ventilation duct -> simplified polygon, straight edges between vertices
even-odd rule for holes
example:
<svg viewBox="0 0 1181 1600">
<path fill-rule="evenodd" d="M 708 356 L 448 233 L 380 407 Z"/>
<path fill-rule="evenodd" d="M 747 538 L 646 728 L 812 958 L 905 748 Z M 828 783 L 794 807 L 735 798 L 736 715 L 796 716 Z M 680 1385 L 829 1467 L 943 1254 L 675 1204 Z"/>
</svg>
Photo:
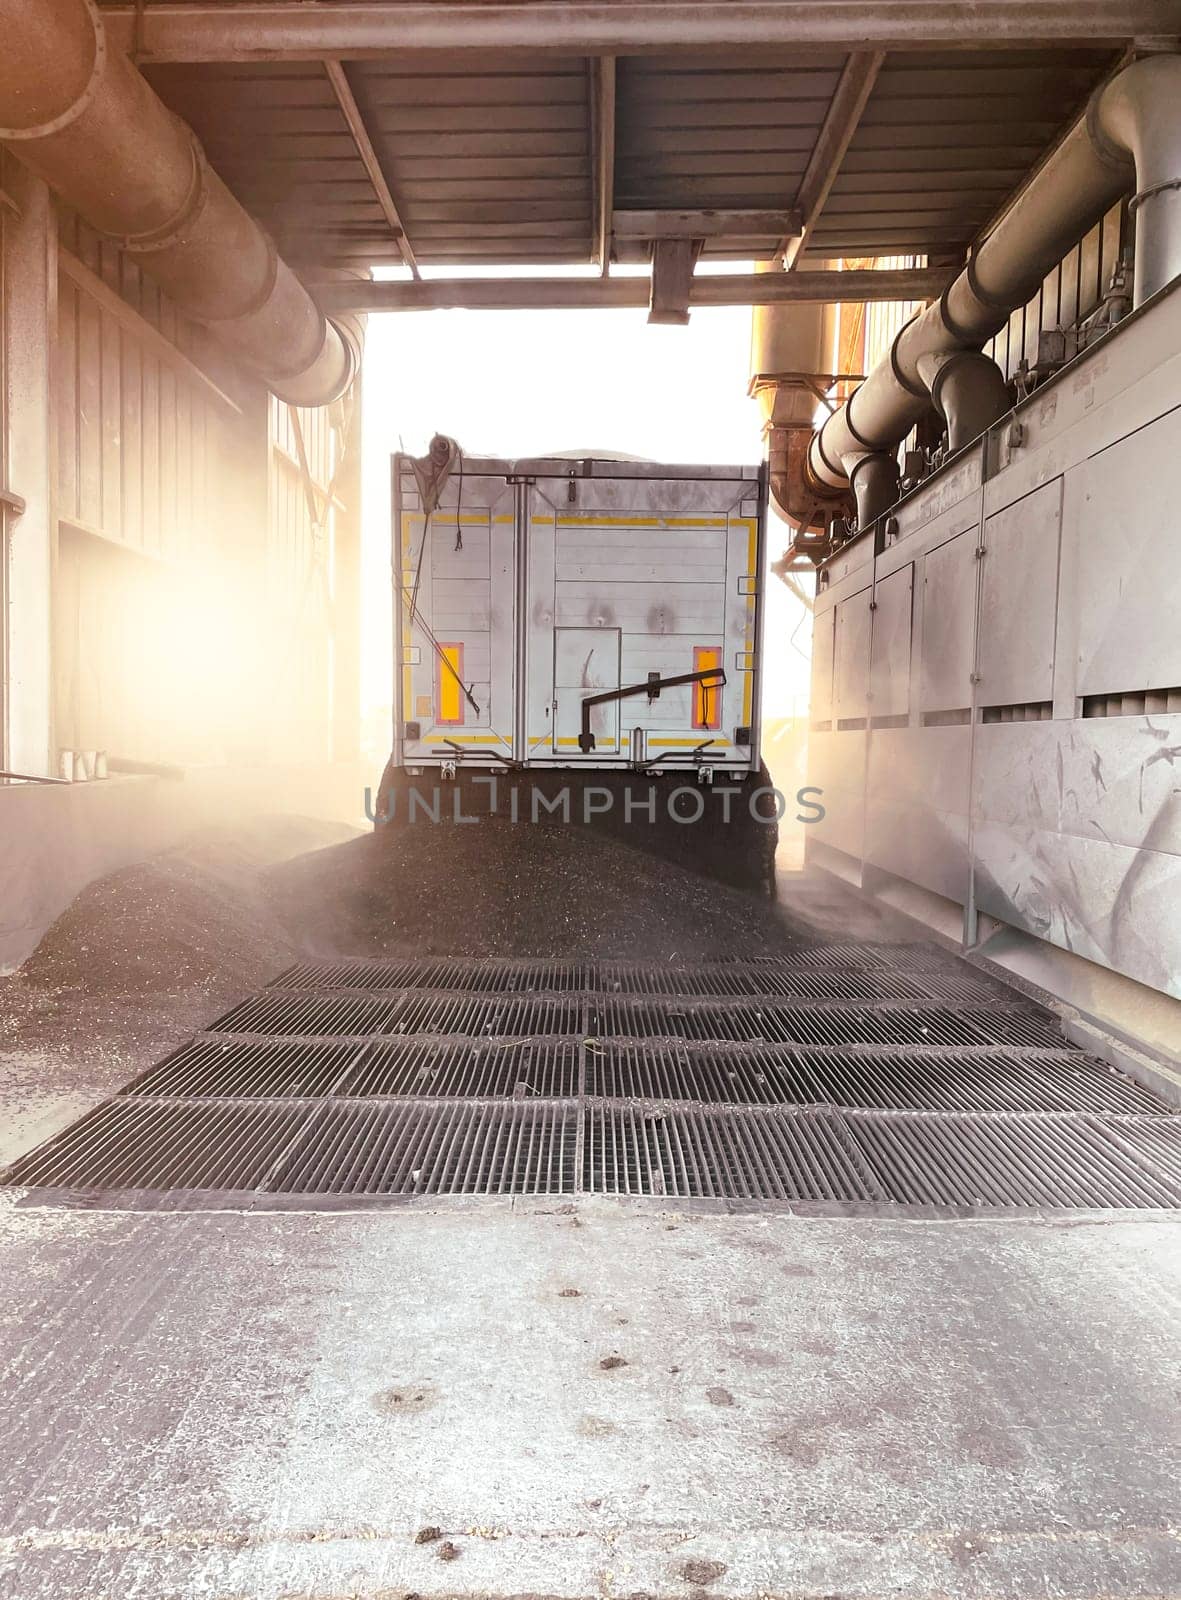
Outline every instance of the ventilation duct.
<svg viewBox="0 0 1181 1600">
<path fill-rule="evenodd" d="M 90 225 L 114 239 L 189 317 L 207 325 L 285 401 L 310 406 L 329 404 L 348 388 L 360 358 L 359 330 L 343 321 L 327 321 L 263 231 L 210 167 L 192 130 L 173 115 L 123 53 L 109 45 L 94 0 L 0 0 L 0 139 Z"/>
<path fill-rule="evenodd" d="M 962 350 L 922 356 L 918 363 L 919 375 L 929 391 L 932 404 L 947 426 L 947 451 L 953 454 L 977 438 L 1010 409 L 1010 402 L 1005 378 L 995 361 L 980 351 Z"/>
<path fill-rule="evenodd" d="M 1135 185 L 1136 240 L 1135 303 L 1142 303 L 1181 271 L 1181 55 L 1160 55 L 1133 62 L 1095 94 L 1085 114 L 1041 167 L 938 302 L 923 310 L 901 330 L 888 353 L 850 398 L 814 435 L 808 453 L 806 475 L 819 493 L 847 488 L 850 467 L 863 455 L 894 448 L 932 404 L 921 368 L 924 358 L 979 347 L 1003 327 L 1014 310 L 1029 301 L 1047 274 L 1110 206 Z"/>
</svg>

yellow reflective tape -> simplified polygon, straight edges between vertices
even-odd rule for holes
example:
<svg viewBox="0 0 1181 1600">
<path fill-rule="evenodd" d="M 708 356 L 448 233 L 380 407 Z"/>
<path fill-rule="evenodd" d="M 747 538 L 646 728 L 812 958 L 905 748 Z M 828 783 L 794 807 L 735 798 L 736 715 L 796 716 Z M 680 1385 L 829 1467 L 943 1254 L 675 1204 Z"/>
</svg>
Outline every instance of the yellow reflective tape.
<svg viewBox="0 0 1181 1600">
<path fill-rule="evenodd" d="M 438 676 L 438 704 L 437 723 L 442 726 L 454 726 L 463 722 L 464 704 L 462 689 L 463 661 L 463 645 L 457 643 L 445 644 L 441 643 L 439 647 Z"/>
<path fill-rule="evenodd" d="M 512 523 L 515 519 L 512 514 L 499 514 L 494 517 L 488 512 L 477 512 L 461 513 L 460 521 L 466 525 L 475 525 L 486 524 L 491 520 L 501 523 Z M 455 514 L 434 512 L 432 522 L 434 526 L 454 526 L 456 521 Z M 422 512 L 406 512 L 403 520 L 422 523 L 426 520 Z"/>
<path fill-rule="evenodd" d="M 557 523 L 561 526 L 579 526 L 584 528 L 649 527 L 723 528 L 728 524 L 725 517 L 617 517 L 600 512 L 579 516 L 558 516 Z"/>
<path fill-rule="evenodd" d="M 667 748 L 680 748 L 697 749 L 705 742 L 701 739 L 653 738 L 648 741 L 649 746 Z M 709 747 L 715 755 L 720 748 L 730 749 L 727 741 L 712 741 Z"/>
<path fill-rule="evenodd" d="M 720 728 L 722 707 L 721 703 L 722 687 L 720 683 L 706 683 L 699 681 L 692 685 L 692 726 L 706 730 L 716 730 Z M 700 646 L 694 648 L 693 665 L 694 673 L 722 667 L 722 648 L 713 646 Z"/>
<path fill-rule="evenodd" d="M 453 734 L 449 730 L 445 736 L 449 743 L 460 745 L 477 745 L 504 744 L 511 749 L 511 743 L 506 737 L 498 734 Z"/>
</svg>

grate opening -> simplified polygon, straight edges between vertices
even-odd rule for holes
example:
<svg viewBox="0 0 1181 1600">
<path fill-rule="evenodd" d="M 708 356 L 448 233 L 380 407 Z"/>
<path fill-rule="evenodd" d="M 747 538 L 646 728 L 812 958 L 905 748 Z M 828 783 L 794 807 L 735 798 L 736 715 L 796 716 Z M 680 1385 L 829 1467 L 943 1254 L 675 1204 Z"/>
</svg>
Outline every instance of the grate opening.
<svg viewBox="0 0 1181 1600">
<path fill-rule="evenodd" d="M 1120 1115 L 1168 1115 L 1168 1108 L 1143 1088 L 1079 1052 L 1025 1057 L 1015 1053 L 982 1052 L 969 1056 L 886 1054 L 872 1051 L 830 1054 L 773 1047 L 748 1051 L 705 1046 L 597 1043 L 586 1047 L 586 1093 L 606 1099 L 761 1105 L 810 1104 L 888 1110 L 991 1112 L 1089 1112 Z"/>
<path fill-rule="evenodd" d="M 848 1117 L 851 1132 L 887 1196 L 901 1203 L 1064 1208 L 1155 1208 L 1176 1206 L 1181 1200 L 1181 1190 L 1135 1164 L 1102 1125 L 1073 1118 L 885 1117 L 856 1112 Z"/>
<path fill-rule="evenodd" d="M 457 993 L 576 993 L 587 987 L 587 968 L 577 963 L 510 962 L 501 960 L 455 961 L 418 959 L 393 962 L 364 961 L 339 964 L 301 964 L 289 969 L 271 984 L 273 989 L 300 990 L 352 989 L 396 992 L 408 989 L 437 989 Z"/>
<path fill-rule="evenodd" d="M 610 1100 L 685 1101 L 712 1104 L 770 1105 L 788 1103 L 810 1103 L 817 1099 L 807 1078 L 787 1052 L 729 1052 L 652 1044 L 592 1044 L 586 1049 L 586 1088 L 589 1095 Z"/>
<path fill-rule="evenodd" d="M 269 996 L 340 991 L 404 996 L 414 991 L 435 990 L 451 994 L 534 995 L 540 998 L 598 993 L 631 996 L 706 998 L 778 997 L 817 1000 L 985 999 L 1005 994 L 995 980 L 954 967 L 910 973 L 882 965 L 861 964 L 847 969 L 835 964 L 781 960 L 746 964 L 715 962 L 677 969 L 615 964 L 592 968 L 574 964 L 481 962 L 456 964 L 453 971 L 441 962 L 360 963 L 292 968 L 269 987 Z"/>
<path fill-rule="evenodd" d="M 260 1106 L 193 1101 L 161 1102 L 124 1097 L 108 1102 L 54 1140 L 14 1164 L 4 1175 L 5 1182 L 24 1185 L 115 1191 L 126 1189 L 244 1191 L 260 1189 L 315 1114 L 307 1105 L 277 1101 Z"/>
<path fill-rule="evenodd" d="M 506 999 L 409 992 L 386 999 L 268 991 L 235 1007 L 215 1024 L 214 1032 L 313 1037 L 389 1035 L 536 1036 L 579 1032 L 580 1008 L 578 1001 L 555 999 Z"/>
<path fill-rule="evenodd" d="M 833 1045 L 869 1044 L 924 1045 L 967 1045 L 1006 1042 L 996 1036 L 996 1024 L 987 1032 L 988 1013 L 980 1012 L 981 1027 L 974 1026 L 978 1014 L 969 1010 L 955 1011 L 888 1004 L 840 1007 L 822 1003 L 804 1008 L 780 1003 L 718 1006 L 677 1001 L 597 1001 L 590 1009 L 589 1030 L 593 1037 L 659 1038 L 701 1041 Z M 1039 1035 L 1027 1041 L 1041 1043 Z M 1062 1046 L 1061 1036 L 1052 1041 Z"/>
<path fill-rule="evenodd" d="M 574 1105 L 516 1106 L 463 1105 L 425 1106 L 411 1102 L 399 1107 L 330 1106 L 306 1133 L 270 1186 L 276 1193 L 374 1196 L 429 1194 L 476 1195 L 511 1194 L 566 1194 L 574 1191 L 578 1112 Z"/>
<path fill-rule="evenodd" d="M 588 1193 L 775 1202 L 879 1203 L 974 1210 L 1001 1207 L 1156 1207 L 1181 1205 L 1181 1118 L 1149 1092 L 1065 1042 L 1053 1017 L 926 946 L 832 946 L 667 970 L 630 963 L 423 961 L 307 965 L 293 969 L 64 1133 L 15 1163 L 0 1181 L 38 1188 L 145 1194 L 219 1192 L 339 1197 Z"/>
<path fill-rule="evenodd" d="M 125 1095 L 163 1097 L 317 1097 L 338 1092 L 343 1075 L 361 1051 L 358 1044 L 241 1042 L 210 1038 L 187 1044 L 121 1092 Z"/>
<path fill-rule="evenodd" d="M 384 1044 L 367 1047 L 346 1079 L 342 1092 L 352 1096 L 405 1096 L 462 1098 L 559 1099 L 578 1095 L 579 1070 L 578 1049 L 572 1044 L 513 1041 L 505 1044 L 451 1045 L 439 1047 L 428 1044 Z"/>
<path fill-rule="evenodd" d="M 212 1025 L 210 1032 L 331 1038 L 335 1036 L 361 1036 L 392 1031 L 392 1023 L 403 1003 L 396 1000 L 371 1000 L 346 996 L 290 995 L 273 992 L 265 992 L 239 1004 Z"/>
<path fill-rule="evenodd" d="M 485 1036 L 530 1038 L 575 1034 L 580 1031 L 581 1007 L 580 1002 L 557 999 L 488 999 L 482 998 L 452 999 L 445 996 L 410 996 L 403 1002 L 395 1020 L 382 1032 L 402 1034 Z"/>
<path fill-rule="evenodd" d="M 591 1104 L 586 1111 L 583 1182 L 588 1193 L 744 1200 L 775 1199 L 787 1201 L 868 1200 L 880 1198 L 865 1178 L 841 1134 L 839 1118 L 821 1113 L 769 1116 L 741 1112 L 646 1111 L 639 1108 Z"/>
<path fill-rule="evenodd" d="M 1128 1150 L 1134 1159 L 1147 1165 L 1168 1185 L 1181 1195 L 1181 1141 L 1177 1124 L 1181 1119 L 1163 1120 L 1157 1126 L 1142 1119 L 1134 1123 L 1122 1122 L 1116 1127 L 1109 1126 L 1108 1131 L 1110 1137 Z"/>
</svg>

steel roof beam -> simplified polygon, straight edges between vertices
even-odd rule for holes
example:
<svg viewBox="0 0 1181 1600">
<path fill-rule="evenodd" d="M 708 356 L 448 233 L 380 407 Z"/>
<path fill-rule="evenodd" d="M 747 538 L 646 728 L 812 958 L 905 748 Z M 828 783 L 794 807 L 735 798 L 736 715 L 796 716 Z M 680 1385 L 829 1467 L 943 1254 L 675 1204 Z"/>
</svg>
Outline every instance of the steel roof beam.
<svg viewBox="0 0 1181 1600">
<path fill-rule="evenodd" d="M 400 311 L 452 308 L 493 310 L 649 308 L 653 279 L 645 275 L 573 278 L 489 279 L 470 278 L 424 279 L 416 282 L 347 280 L 318 284 L 312 291 L 328 313 Z M 688 306 L 751 306 L 756 304 L 924 300 L 938 297 L 953 274 L 954 268 L 903 269 L 745 274 L 697 274 L 690 279 Z"/>
<path fill-rule="evenodd" d="M 111 40 L 142 61 L 194 62 L 355 58 L 426 49 L 443 50 L 453 57 L 495 49 L 548 50 L 583 55 L 739 48 L 932 48 L 1018 46 L 1038 42 L 1122 43 L 1134 36 L 1176 36 L 1176 0 L 1004 0 L 718 0 L 597 0 L 571 7 L 546 0 L 408 0 L 391 6 L 383 0 L 246 0 L 232 4 L 185 0 L 142 8 L 127 2 L 102 8 Z"/>
<path fill-rule="evenodd" d="M 418 265 L 399 212 L 390 190 L 367 128 L 344 69 L 339 61 L 325 60 L 323 65 L 359 156 L 364 166 L 380 208 L 395 237 L 403 259 L 415 279 L 420 276 Z"/>
<path fill-rule="evenodd" d="M 884 50 L 851 52 L 838 81 L 796 196 L 797 211 L 803 225 L 794 231 L 783 229 L 782 251 L 784 267 L 792 268 L 821 213 L 839 173 L 885 59 Z"/>
<path fill-rule="evenodd" d="M 616 62 L 613 56 L 595 57 L 591 62 L 594 114 L 593 141 L 595 216 L 595 259 L 604 278 L 609 274 L 611 261 L 616 137 Z"/>
<path fill-rule="evenodd" d="M 613 220 L 613 232 L 618 239 L 651 241 L 677 239 L 718 240 L 730 238 L 743 239 L 798 234 L 801 225 L 799 212 L 794 210 L 717 209 L 615 210 Z"/>
</svg>

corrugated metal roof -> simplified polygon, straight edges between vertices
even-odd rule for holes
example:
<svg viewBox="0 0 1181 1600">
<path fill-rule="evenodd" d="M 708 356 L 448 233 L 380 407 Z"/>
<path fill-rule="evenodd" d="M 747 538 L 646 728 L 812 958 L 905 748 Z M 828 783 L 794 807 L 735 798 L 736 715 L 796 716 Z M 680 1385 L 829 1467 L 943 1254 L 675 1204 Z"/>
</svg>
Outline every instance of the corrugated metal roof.
<svg viewBox="0 0 1181 1600">
<path fill-rule="evenodd" d="M 1114 62 L 1111 51 L 1059 50 L 891 54 L 883 67 L 808 247 L 812 257 L 897 253 L 961 254 L 1084 105 L 1089 93 Z"/>
<path fill-rule="evenodd" d="M 589 58 L 520 53 L 449 57 L 432 52 L 345 63 L 347 79 L 419 263 L 460 267 L 589 262 L 595 250 L 594 76 Z M 890 53 L 882 67 L 816 227 L 807 238 L 806 259 L 912 253 L 958 257 L 1062 132 L 1116 59 L 1112 49 L 1073 48 Z M 787 209 L 792 207 L 845 64 L 844 54 L 745 53 L 621 58 L 616 73 L 614 204 L 621 209 Z M 258 63 L 145 67 L 162 97 L 197 130 L 216 168 L 294 262 L 323 268 L 395 262 L 400 250 L 321 63 Z M 771 255 L 780 239 L 737 236 L 708 241 L 707 253 L 739 259 Z"/>
</svg>

